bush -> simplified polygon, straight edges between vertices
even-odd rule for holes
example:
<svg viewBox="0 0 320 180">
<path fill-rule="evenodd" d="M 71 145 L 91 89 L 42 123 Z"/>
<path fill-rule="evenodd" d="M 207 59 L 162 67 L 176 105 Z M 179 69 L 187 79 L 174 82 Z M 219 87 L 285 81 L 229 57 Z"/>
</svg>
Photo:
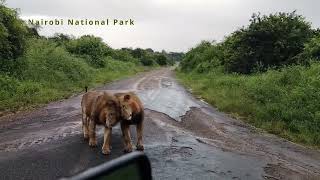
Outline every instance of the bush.
<svg viewBox="0 0 320 180">
<path fill-rule="evenodd" d="M 151 55 L 151 54 L 148 53 L 146 54 L 145 55 L 141 57 L 140 62 L 141 60 L 142 65 L 147 66 L 152 66 L 156 64 L 156 63 L 154 59 Z"/>
<path fill-rule="evenodd" d="M 180 65 L 183 71 L 190 71 L 194 70 L 201 73 L 206 72 L 208 72 L 217 67 L 221 66 L 222 62 L 221 63 L 222 55 L 223 55 L 221 49 L 220 45 L 206 41 L 202 41 L 199 45 L 187 52 L 184 58 L 181 62 Z"/>
<path fill-rule="evenodd" d="M 298 58 L 299 54 L 303 52 L 304 48 L 304 44 L 308 42 L 318 32 L 311 29 L 310 23 L 306 22 L 303 17 L 292 12 L 293 13 L 283 13 L 271 14 L 268 16 L 262 16 L 259 14 L 253 14 L 250 25 L 234 32 L 221 43 L 211 43 L 203 40 L 199 45 L 189 51 L 181 62 L 181 69 L 185 71 L 195 70 L 198 72 L 206 72 L 211 71 L 216 68 L 220 69 L 222 65 L 226 72 L 248 74 L 256 72 L 266 71 L 270 68 L 279 68 L 288 65 L 301 63 L 302 58 Z M 317 42 L 314 40 L 310 46 L 315 46 Z M 314 51 L 317 51 L 315 47 Z"/>
<path fill-rule="evenodd" d="M 103 42 L 101 38 L 96 37 L 88 35 L 84 35 L 86 36 L 83 36 L 78 39 L 71 40 L 69 43 L 67 43 L 66 47 L 68 51 L 74 54 L 76 54 L 88 60 L 88 63 L 95 67 L 103 67 L 105 66 L 104 57 L 110 54 L 110 48 Z"/>
<path fill-rule="evenodd" d="M 250 21 L 251 23 L 248 27 L 240 29 L 227 38 L 223 44 L 223 48 L 225 53 L 223 60 L 225 68 L 228 72 L 235 72 L 248 74 L 254 72 L 255 69 L 265 70 L 271 67 L 283 67 L 281 66 L 297 63 L 294 57 L 303 51 L 304 45 L 312 36 L 313 34 L 310 23 L 306 22 L 304 18 L 294 12 L 290 13 L 283 13 L 271 14 L 268 16 L 260 16 L 260 14 L 254 14 Z"/>
<path fill-rule="evenodd" d="M 140 59 L 146 55 L 144 54 L 148 53 L 144 50 L 140 48 L 137 48 L 133 50 L 132 49 L 131 53 L 134 58 L 136 58 Z"/>
<path fill-rule="evenodd" d="M 320 61 L 320 34 L 310 40 L 310 42 L 306 43 L 303 52 L 301 54 L 297 55 L 296 60 L 302 64 L 309 64 L 311 60 L 312 61 Z"/>
<path fill-rule="evenodd" d="M 15 109 L 19 107 L 31 104 L 43 89 L 43 86 L 39 83 L 31 81 L 25 81 L 23 82 L 11 77 L 4 75 L 0 75 L 0 84 L 2 88 L 1 87 L 0 94 L 0 111 L 3 111 L 9 109 Z"/>
<path fill-rule="evenodd" d="M 28 29 L 24 22 L 18 18 L 18 15 L 17 11 L 6 7 L 0 3 L 0 72 L 13 73 L 19 70 L 19 68 L 23 63 L 18 57 L 24 54 L 26 37 L 28 36 Z"/>
<path fill-rule="evenodd" d="M 56 88 L 59 86 L 66 88 L 73 88 L 68 84 L 73 81 L 72 85 L 77 85 L 77 87 L 84 87 L 92 77 L 93 69 L 86 64 L 84 59 L 78 58 L 72 56 L 62 47 L 57 45 L 51 41 L 43 39 L 33 39 L 28 42 L 28 49 L 25 58 L 27 62 L 28 66 L 24 71 L 22 75 L 21 79 L 28 80 L 32 80 L 38 82 L 44 83 Z"/>
<path fill-rule="evenodd" d="M 250 98 L 251 100 L 257 108 L 256 117 L 256 122 L 261 123 L 260 121 L 267 121 L 261 124 L 272 131 L 272 124 L 265 124 L 272 122 L 285 125 L 282 130 L 281 128 L 274 133 L 282 134 L 281 130 L 290 131 L 289 138 L 308 144 L 313 144 L 320 145 L 319 138 L 316 132 L 320 130 L 320 121 L 316 120 L 319 113 L 320 106 L 318 102 L 320 101 L 320 94 L 317 89 L 320 89 L 320 64 L 312 64 L 310 68 L 299 66 L 290 67 L 277 71 L 270 71 L 267 73 L 253 78 L 251 83 L 247 87 L 247 98 Z"/>
<path fill-rule="evenodd" d="M 11 97 L 14 95 L 17 89 L 15 88 L 18 86 L 19 82 L 14 78 L 10 77 L 6 75 L 1 75 L 0 73 L 0 83 L 1 87 L 0 92 L 0 98 L 1 100 L 10 98 Z"/>
<path fill-rule="evenodd" d="M 54 36 L 48 38 L 48 39 L 53 41 L 59 45 L 66 46 L 66 44 L 70 42 L 71 40 L 75 40 L 76 39 L 72 36 L 60 33 L 55 33 Z"/>
<path fill-rule="evenodd" d="M 97 69 L 94 74 L 95 74 L 93 82 L 94 84 L 97 83 L 99 84 L 106 83 L 119 78 L 120 77 L 122 77 L 134 74 L 142 70 L 141 66 L 137 66 L 135 63 L 131 62 L 126 62 L 115 60 L 110 57 L 107 57 L 106 60 L 106 66 L 103 68 Z"/>
<path fill-rule="evenodd" d="M 136 64 L 139 64 L 140 61 L 136 58 L 135 58 L 131 55 L 129 51 L 120 49 L 121 50 L 113 50 L 111 54 L 111 55 L 113 59 L 127 62 L 132 62 Z"/>
<path fill-rule="evenodd" d="M 161 54 L 157 55 L 155 57 L 157 64 L 161 65 L 159 66 L 164 66 L 169 64 L 169 61 L 165 55 Z"/>
</svg>

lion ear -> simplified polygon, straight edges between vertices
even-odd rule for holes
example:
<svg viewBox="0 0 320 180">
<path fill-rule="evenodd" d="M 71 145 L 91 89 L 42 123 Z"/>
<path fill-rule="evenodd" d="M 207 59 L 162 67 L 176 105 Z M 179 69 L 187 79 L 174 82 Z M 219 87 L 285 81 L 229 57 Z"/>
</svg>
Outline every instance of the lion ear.
<svg viewBox="0 0 320 180">
<path fill-rule="evenodd" d="M 126 101 L 130 100 L 131 96 L 128 94 L 124 96 L 124 100 Z"/>
</svg>

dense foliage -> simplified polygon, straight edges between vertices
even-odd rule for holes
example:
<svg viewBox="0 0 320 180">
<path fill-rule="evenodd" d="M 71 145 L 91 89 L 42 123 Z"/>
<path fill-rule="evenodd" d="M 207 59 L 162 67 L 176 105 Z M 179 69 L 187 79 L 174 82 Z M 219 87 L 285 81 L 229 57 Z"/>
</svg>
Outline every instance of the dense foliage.
<svg viewBox="0 0 320 180">
<path fill-rule="evenodd" d="M 117 49 L 113 49 L 103 42 L 101 38 L 90 35 L 86 35 L 78 38 L 63 34 L 57 34 L 52 37 L 47 38 L 39 35 L 37 31 L 37 27 L 29 27 L 19 18 L 16 10 L 11 9 L 0 3 L 0 104 L 0 115 L 3 111 L 14 110 L 44 103 L 64 97 L 78 91 L 83 91 L 85 85 L 91 87 L 98 84 L 105 83 L 118 78 L 134 74 L 145 69 L 144 66 L 149 66 L 170 65 L 174 63 L 173 59 L 165 52 L 155 52 L 151 49 L 133 49 L 129 48 Z M 175 57 L 175 61 L 180 60 Z"/>
<path fill-rule="evenodd" d="M 265 70 L 270 67 L 281 67 L 284 65 L 288 65 L 296 63 L 294 57 L 303 51 L 304 44 L 310 39 L 313 34 L 310 24 L 306 22 L 302 16 L 296 15 L 294 11 L 293 13 L 284 13 L 272 14 L 268 16 L 262 16 L 254 14 L 251 19 L 251 23 L 247 28 L 243 28 L 235 32 L 225 40 L 224 44 L 225 56 L 223 61 L 225 65 L 226 70 L 230 72 L 251 73 L 257 70 Z"/>
<path fill-rule="evenodd" d="M 17 16 L 17 11 L 7 8 L 0 3 L 0 61 L 0 72 L 4 72 L 9 73 L 14 70 L 17 66 L 21 65 L 21 61 L 17 58 L 23 54 L 25 49 L 25 45 L 28 34 L 28 28 L 24 24 Z"/>
<path fill-rule="evenodd" d="M 265 71 L 270 68 L 280 68 L 287 65 L 305 63 L 304 60 L 297 58 L 298 55 L 303 52 L 305 43 L 306 43 L 316 34 L 316 30 L 312 30 L 310 23 L 306 22 L 304 18 L 294 12 L 290 13 L 281 13 L 271 14 L 268 16 L 262 16 L 259 14 L 254 14 L 251 19 L 248 27 L 244 27 L 236 31 L 229 36 L 221 43 L 217 43 L 203 42 L 195 48 L 191 49 L 186 55 L 186 57 L 181 64 L 184 70 L 198 68 L 200 72 L 209 71 L 214 66 L 223 66 L 223 69 L 227 72 L 233 72 L 247 74 L 253 73 L 259 71 Z"/>
<path fill-rule="evenodd" d="M 190 71 L 195 70 L 198 72 L 204 72 L 217 68 L 222 65 L 221 61 L 223 57 L 223 54 L 221 50 L 221 46 L 216 44 L 217 43 L 211 43 L 207 41 L 202 41 L 197 47 L 193 48 L 188 52 L 186 54 L 183 60 L 181 61 L 180 66 L 183 70 L 187 72 Z"/>
<path fill-rule="evenodd" d="M 320 147 L 320 138 L 319 134 L 320 128 L 320 90 L 320 39 L 319 30 L 313 30 L 302 16 L 297 15 L 293 13 L 278 13 L 267 16 L 253 15 L 250 25 L 233 33 L 220 43 L 214 43 L 204 41 L 187 53 L 180 65 L 181 71 L 177 74 L 183 83 L 192 88 L 194 92 L 200 95 L 218 108 L 268 131 L 282 136 L 291 140 L 314 146 Z"/>
<path fill-rule="evenodd" d="M 109 47 L 103 42 L 101 38 L 92 36 L 93 35 L 87 35 L 83 36 L 78 39 L 73 39 L 66 43 L 66 47 L 68 51 L 74 54 L 76 54 L 88 60 L 88 63 L 96 67 L 103 67 L 105 66 L 104 57 L 111 53 L 110 52 L 110 47 Z"/>
<path fill-rule="evenodd" d="M 298 62 L 301 62 L 301 64 L 309 64 L 310 61 L 320 61 L 320 34 L 318 34 L 315 36 L 307 43 L 305 45 L 303 52 L 295 57 Z"/>
</svg>

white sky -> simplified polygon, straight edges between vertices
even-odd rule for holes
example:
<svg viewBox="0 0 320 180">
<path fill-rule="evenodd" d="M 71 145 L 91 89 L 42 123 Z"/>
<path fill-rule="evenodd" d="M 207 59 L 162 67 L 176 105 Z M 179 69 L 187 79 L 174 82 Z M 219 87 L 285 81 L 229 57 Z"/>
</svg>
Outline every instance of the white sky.
<svg viewBox="0 0 320 180">
<path fill-rule="evenodd" d="M 10 7 L 20 9 L 21 17 L 26 18 L 71 18 L 76 19 L 83 18 L 100 20 L 110 18 L 131 18 L 135 20 L 135 25 L 126 27 L 104 26 L 46 26 L 42 28 L 40 33 L 43 35 L 52 35 L 58 32 L 78 36 L 86 34 L 91 34 L 102 37 L 107 44 L 114 48 L 131 47 L 151 48 L 159 51 L 163 49 L 167 51 L 186 51 L 197 44 L 202 40 L 221 40 L 227 35 L 244 25 L 247 25 L 253 12 L 259 12 L 266 14 L 282 11 L 283 12 L 290 12 L 296 9 L 298 14 L 305 16 L 308 21 L 312 23 L 313 27 L 320 27 L 320 0 L 7 0 L 6 3 Z"/>
</svg>

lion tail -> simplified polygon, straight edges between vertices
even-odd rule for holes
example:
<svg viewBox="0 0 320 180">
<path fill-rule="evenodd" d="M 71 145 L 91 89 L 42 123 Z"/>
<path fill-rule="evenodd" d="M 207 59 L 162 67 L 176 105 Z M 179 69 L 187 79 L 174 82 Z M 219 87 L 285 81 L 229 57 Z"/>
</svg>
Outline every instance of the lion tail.
<svg viewBox="0 0 320 180">
<path fill-rule="evenodd" d="M 88 92 L 88 86 L 85 86 L 85 92 Z"/>
</svg>

